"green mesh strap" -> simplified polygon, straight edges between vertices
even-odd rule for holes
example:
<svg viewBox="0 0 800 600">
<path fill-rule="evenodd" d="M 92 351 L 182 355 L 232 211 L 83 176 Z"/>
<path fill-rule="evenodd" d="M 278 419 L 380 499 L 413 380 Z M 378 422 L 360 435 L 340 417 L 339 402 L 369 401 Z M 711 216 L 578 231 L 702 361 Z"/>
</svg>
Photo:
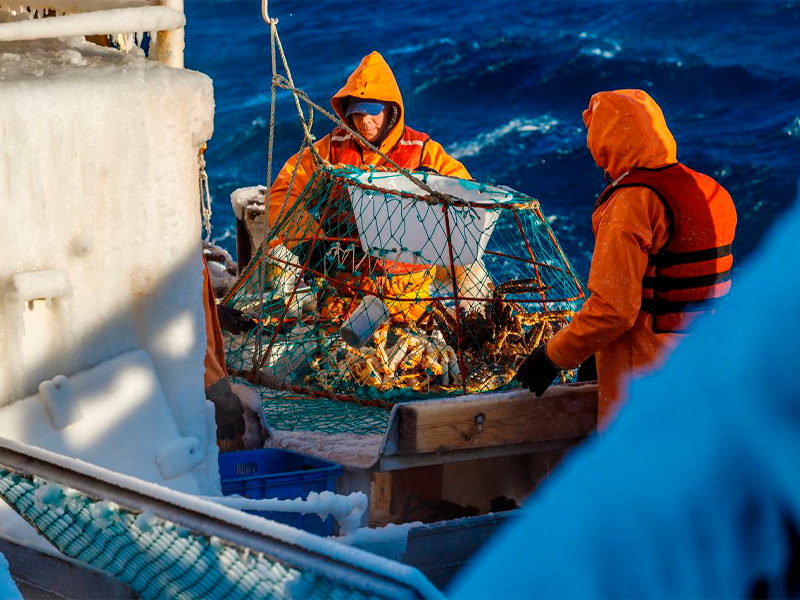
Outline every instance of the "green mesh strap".
<svg viewBox="0 0 800 600">
<path fill-rule="evenodd" d="M 250 333 L 226 337 L 227 365 L 234 375 L 247 379 L 259 390 L 267 420 L 275 429 L 295 429 L 333 433 L 381 434 L 386 430 L 390 408 L 398 402 L 504 390 L 516 387 L 513 376 L 524 357 L 566 324 L 585 299 L 583 289 L 536 200 L 507 189 L 502 202 L 468 203 L 444 194 L 425 196 L 423 191 L 397 192 L 384 187 L 392 173 L 344 167 L 318 167 L 299 196 L 284 207 L 264 241 L 223 303 L 254 316 L 260 325 Z M 481 259 L 465 266 L 458 265 L 460 243 L 484 248 Z M 494 199 L 498 189 L 472 181 L 457 184 Z M 360 231 L 367 227 L 386 247 L 364 249 Z M 479 238 L 486 229 L 477 225 L 488 217 L 495 224 L 489 240 Z M 401 247 L 410 237 L 428 243 L 419 251 Z M 364 222 L 367 209 L 375 211 L 371 222 Z M 562 380 L 569 380 L 573 373 L 563 373 Z"/>
<path fill-rule="evenodd" d="M 52 485 L 39 478 L 29 478 L 8 470 L 0 470 L 0 496 L 63 554 L 110 573 L 131 587 L 140 598 L 215 599 L 265 598 L 356 599 L 372 597 L 319 575 L 303 572 L 260 555 L 195 534 L 168 521 L 155 518 L 89 497 L 77 491 Z"/>
</svg>

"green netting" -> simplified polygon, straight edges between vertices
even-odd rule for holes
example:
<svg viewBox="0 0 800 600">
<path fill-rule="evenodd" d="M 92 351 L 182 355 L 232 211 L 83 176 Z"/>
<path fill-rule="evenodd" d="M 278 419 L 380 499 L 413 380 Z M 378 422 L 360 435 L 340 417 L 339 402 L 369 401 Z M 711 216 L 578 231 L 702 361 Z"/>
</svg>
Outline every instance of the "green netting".
<svg viewBox="0 0 800 600">
<path fill-rule="evenodd" d="M 347 599 L 372 597 L 317 574 L 306 573 L 244 549 L 194 533 L 171 522 L 121 507 L 111 502 L 97 500 L 75 490 L 52 484 L 40 478 L 27 477 L 8 470 L 0 470 L 0 496 L 63 554 L 108 572 L 130 586 L 140 598 L 217 599 L 261 598 L 286 599 L 297 597 L 322 600 L 334 598 Z"/>
<path fill-rule="evenodd" d="M 329 432 L 382 433 L 394 402 L 513 388 L 516 368 L 535 346 L 548 340 L 582 304 L 583 290 L 536 200 L 509 189 L 425 173 L 413 175 L 434 193 L 425 192 L 403 173 L 319 165 L 299 197 L 288 200 L 263 243 L 224 302 L 257 318 L 259 325 L 254 331 L 227 339 L 227 361 L 232 372 L 259 384 L 267 420 L 276 428 Z"/>
</svg>

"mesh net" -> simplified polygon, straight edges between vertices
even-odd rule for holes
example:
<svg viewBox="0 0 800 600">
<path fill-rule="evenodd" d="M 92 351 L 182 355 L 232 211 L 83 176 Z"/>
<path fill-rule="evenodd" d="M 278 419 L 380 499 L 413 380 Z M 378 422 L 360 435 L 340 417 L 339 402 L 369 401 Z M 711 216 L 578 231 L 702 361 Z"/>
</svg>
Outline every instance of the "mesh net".
<svg viewBox="0 0 800 600">
<path fill-rule="evenodd" d="M 393 171 L 319 165 L 298 198 L 284 203 L 283 211 L 224 303 L 253 316 L 259 325 L 252 331 L 226 339 L 229 370 L 258 386 L 268 421 L 277 429 L 300 429 L 326 432 L 383 433 L 390 409 L 394 402 L 500 390 L 514 386 L 513 377 L 522 359 L 566 324 L 585 298 L 582 288 L 536 200 L 509 189 L 425 173 L 414 174 L 430 191 L 424 191 L 407 176 Z"/>
<path fill-rule="evenodd" d="M 288 566 L 257 553 L 192 532 L 171 522 L 90 497 L 78 491 L 0 468 L 0 496 L 63 554 L 108 572 L 127 584 L 142 598 L 215 599 L 263 598 L 280 599 L 286 598 L 343 599 L 372 597 L 325 577 Z"/>
</svg>

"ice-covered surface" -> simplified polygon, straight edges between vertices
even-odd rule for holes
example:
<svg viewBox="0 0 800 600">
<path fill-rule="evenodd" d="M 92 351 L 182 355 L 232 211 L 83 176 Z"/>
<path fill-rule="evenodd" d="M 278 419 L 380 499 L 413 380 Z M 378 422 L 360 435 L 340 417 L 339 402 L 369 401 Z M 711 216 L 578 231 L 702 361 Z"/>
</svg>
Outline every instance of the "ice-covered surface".
<svg viewBox="0 0 800 600">
<path fill-rule="evenodd" d="M 64 270 L 59 269 L 55 270 L 47 270 L 17 274 L 12 279 L 13 290 L 16 296 L 16 301 L 26 302 L 41 299 L 51 302 L 56 298 L 68 298 L 72 293 L 71 285 L 67 274 Z"/>
<path fill-rule="evenodd" d="M 29 19 L 8 23 L 0 23 L 0 42 L 30 40 L 106 34 L 127 33 L 147 31 L 151 32 L 179 29 L 185 25 L 185 18 L 183 14 L 172 9 L 162 6 L 114 8 L 42 19 Z"/>
<path fill-rule="evenodd" d="M 209 427 L 202 380 L 205 348 L 199 213 L 198 152 L 213 129 L 213 93 L 210 79 L 198 73 L 165 67 L 134 53 L 126 54 L 73 38 L 66 40 L 0 43 L 0 181 L 4 181 L 0 204 L 0 363 L 0 406 L 37 394 L 39 384 L 60 375 L 69 376 L 137 348 L 149 354 L 166 404 L 158 419 L 135 421 L 109 397 L 91 411 L 116 418 L 86 438 L 108 444 L 104 465 L 147 478 L 135 464 L 147 438 L 195 437 L 203 449 L 214 439 Z M 8 292 L 12 281 L 24 281 L 44 271 L 65 273 L 72 292 L 45 300 L 24 301 Z M 27 432 L 52 425 L 45 411 L 21 405 L 10 410 L 42 421 L 26 422 L 15 432 L 0 418 L 4 435 L 37 443 Z M 219 489 L 208 465 L 202 465 L 193 472 L 203 493 L 214 494 Z M 38 292 L 64 292 L 62 275 L 43 278 Z M 63 432 L 94 416 L 83 406 L 83 418 Z M 81 456 L 92 461 L 88 446 Z M 116 438 L 113 447 L 108 438 L 113 431 Z"/>
<path fill-rule="evenodd" d="M 359 548 L 393 560 L 401 560 L 407 549 L 409 530 L 425 525 L 418 521 L 409 523 L 397 524 L 391 523 L 379 528 L 361 528 L 347 535 L 335 538 L 337 542 Z"/>
<path fill-rule="evenodd" d="M 0 445 L 33 457 L 46 460 L 69 469 L 81 472 L 124 488 L 146 494 L 158 499 L 234 524 L 243 528 L 310 551 L 308 568 L 298 564 L 299 569 L 309 568 L 313 569 L 321 555 L 331 557 L 350 565 L 399 580 L 416 590 L 424 598 L 443 598 L 442 594 L 416 569 L 312 534 L 299 529 L 223 506 L 196 496 L 183 493 L 165 487 L 111 471 L 68 457 L 6 439 L 0 438 Z M 145 524 L 150 515 L 144 514 L 142 519 Z"/>
<path fill-rule="evenodd" d="M 47 0 L 41 1 L 39 0 L 25 1 L 24 7 L 30 7 L 32 11 L 41 10 L 54 10 L 60 13 L 66 12 L 68 13 L 92 11 L 125 7 L 129 7 L 146 6 L 151 5 L 150 0 Z M 0 5 L 0 9 L 11 12 L 19 12 L 21 4 L 10 4 L 7 2 Z"/>
<path fill-rule="evenodd" d="M 0 409 L 0 436 L 37 446 L 183 491 L 193 493 L 200 491 L 195 479 L 187 474 L 206 459 L 206 449 L 196 437 L 185 438 L 180 435 L 148 355 L 138 349 L 67 378 L 58 375 L 53 382 L 42 384 L 42 388 L 60 385 L 60 391 L 41 392 Z M 67 405 L 56 409 L 60 415 L 74 415 L 77 409 L 83 415 L 73 420 L 62 416 L 58 424 L 68 423 L 62 428 L 54 428 L 48 413 L 53 405 Z M 69 408 L 76 403 L 79 408 Z"/>
<path fill-rule="evenodd" d="M 9 565 L 4 555 L 0 552 L 0 597 L 4 600 L 22 600 L 22 596 L 19 591 L 9 572 Z"/>
<path fill-rule="evenodd" d="M 267 439 L 264 446 L 274 448 L 281 448 L 328 460 L 347 466 L 362 468 L 371 467 L 377 461 L 383 436 L 377 435 L 362 435 L 346 433 L 335 434 L 307 431 L 285 431 L 273 430 L 271 437 Z"/>
<path fill-rule="evenodd" d="M 231 195 L 231 202 L 236 218 L 244 221 L 247 230 L 251 237 L 253 251 L 261 245 L 268 230 L 265 203 L 266 186 L 254 186 L 236 189 Z"/>
<path fill-rule="evenodd" d="M 208 242 L 203 242 L 203 252 L 208 266 L 208 270 L 216 298 L 220 299 L 225 296 L 235 283 L 237 276 L 237 264 L 226 250 L 218 246 Z"/>
<path fill-rule="evenodd" d="M 265 202 L 266 186 L 257 186 L 241 188 L 234 191 L 231 195 L 231 204 L 237 219 L 244 219 L 246 214 L 250 217 L 265 214 Z"/>
<path fill-rule="evenodd" d="M 576 450 L 524 508 L 522 513 L 477 554 L 452 587 L 450 598 L 579 598 L 800 597 L 799 581 L 789 576 L 800 527 L 800 479 L 797 475 L 800 452 L 800 380 L 796 377 L 800 346 L 800 270 L 787 267 L 787 257 L 794 256 L 800 229 L 800 198 L 734 280 L 731 296 L 722 302 L 716 316 L 697 323 L 696 331 L 679 348 L 662 371 L 632 384 L 631 398 L 607 433 Z M 753 315 L 756 306 L 772 315 Z"/>
<path fill-rule="evenodd" d="M 327 491 L 321 492 L 310 492 L 306 499 L 298 498 L 291 500 L 265 499 L 251 499 L 238 496 L 210 497 L 205 498 L 219 504 L 240 510 L 257 511 L 273 511 L 306 514 L 317 514 L 323 522 L 330 514 L 338 521 L 342 535 L 350 534 L 357 529 L 368 506 L 368 497 L 362 492 L 354 492 L 346 496 Z"/>
<path fill-rule="evenodd" d="M 164 480 L 170 480 L 189 472 L 201 464 L 206 458 L 205 448 L 202 448 L 198 440 L 192 436 L 168 441 L 157 448 L 155 455 L 155 461 Z"/>
<path fill-rule="evenodd" d="M 264 441 L 274 434 L 266 421 L 261 401 L 261 397 L 257 389 L 241 383 L 232 382 L 232 391 L 237 395 L 244 409 L 245 425 L 245 432 L 243 439 L 246 449 L 259 449 L 264 447 Z"/>
</svg>

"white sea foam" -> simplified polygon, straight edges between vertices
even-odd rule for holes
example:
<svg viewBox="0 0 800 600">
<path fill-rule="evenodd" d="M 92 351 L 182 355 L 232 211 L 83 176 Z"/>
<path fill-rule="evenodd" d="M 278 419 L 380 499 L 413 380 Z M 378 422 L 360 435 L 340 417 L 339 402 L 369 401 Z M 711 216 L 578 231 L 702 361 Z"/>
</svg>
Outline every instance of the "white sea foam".
<svg viewBox="0 0 800 600">
<path fill-rule="evenodd" d="M 558 120 L 547 114 L 534 119 L 520 118 L 514 119 L 488 133 L 482 133 L 465 142 L 457 142 L 448 146 L 447 150 L 450 155 L 457 159 L 478 155 L 484 148 L 495 144 L 507 135 L 515 133 L 528 134 L 532 132 L 546 133 L 559 124 Z"/>
<path fill-rule="evenodd" d="M 621 45 L 616 41 L 612 39 L 599 38 L 595 34 L 591 34 L 583 31 L 578 37 L 583 40 L 591 40 L 591 45 L 580 48 L 580 54 L 592 56 L 598 56 L 609 59 L 614 58 L 622 49 Z"/>
</svg>

